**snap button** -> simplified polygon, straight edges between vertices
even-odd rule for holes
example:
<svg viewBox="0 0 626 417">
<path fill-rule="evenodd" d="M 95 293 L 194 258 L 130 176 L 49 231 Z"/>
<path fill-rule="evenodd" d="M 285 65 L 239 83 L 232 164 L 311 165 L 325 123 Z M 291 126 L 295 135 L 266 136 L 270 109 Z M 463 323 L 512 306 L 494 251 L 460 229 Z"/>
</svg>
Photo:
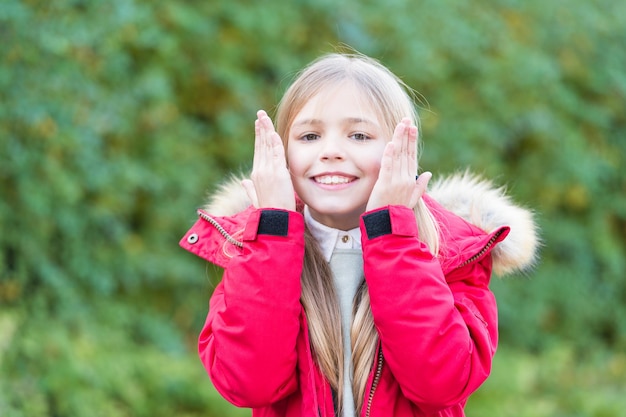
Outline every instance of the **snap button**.
<svg viewBox="0 0 626 417">
<path fill-rule="evenodd" d="M 343 243 L 347 243 L 349 240 L 350 239 L 349 235 L 344 235 L 341 239 Z"/>
<path fill-rule="evenodd" d="M 198 235 L 195 233 L 191 233 L 187 238 L 187 242 L 190 244 L 195 244 L 199 239 Z"/>
</svg>

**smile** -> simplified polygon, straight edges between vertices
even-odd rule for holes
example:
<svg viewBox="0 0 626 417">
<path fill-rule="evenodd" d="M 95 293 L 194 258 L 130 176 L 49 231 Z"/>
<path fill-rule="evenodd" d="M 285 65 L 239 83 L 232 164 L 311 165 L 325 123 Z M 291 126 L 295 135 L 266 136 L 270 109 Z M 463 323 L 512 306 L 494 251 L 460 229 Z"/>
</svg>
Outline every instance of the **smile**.
<svg viewBox="0 0 626 417">
<path fill-rule="evenodd" d="M 329 185 L 335 185 L 346 184 L 353 181 L 355 179 L 353 178 L 337 175 L 321 175 L 323 176 L 314 177 L 314 181 L 320 184 Z"/>
</svg>

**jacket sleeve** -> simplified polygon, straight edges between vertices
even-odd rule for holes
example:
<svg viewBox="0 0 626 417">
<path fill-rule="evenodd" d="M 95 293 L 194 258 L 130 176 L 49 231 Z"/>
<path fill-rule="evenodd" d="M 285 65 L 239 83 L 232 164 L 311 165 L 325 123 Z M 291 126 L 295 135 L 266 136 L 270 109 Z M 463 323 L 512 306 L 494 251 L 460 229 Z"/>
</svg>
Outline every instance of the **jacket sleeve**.
<svg viewBox="0 0 626 417">
<path fill-rule="evenodd" d="M 495 299 L 488 287 L 491 273 L 491 259 L 488 253 L 480 254 L 480 260 L 450 271 L 449 277 L 445 277 L 438 259 L 431 254 L 425 244 L 418 239 L 417 225 L 413 211 L 401 206 L 389 206 L 388 208 L 364 214 L 361 221 L 364 258 L 364 273 L 368 285 L 374 322 L 379 333 L 385 360 L 405 396 L 420 408 L 432 412 L 463 402 L 482 384 L 489 374 L 497 342 L 497 315 Z"/>
<path fill-rule="evenodd" d="M 230 402 L 241 407 L 258 407 L 270 404 L 292 393 L 297 387 L 296 372 L 296 341 L 300 327 L 301 306 L 299 302 L 301 289 L 300 279 L 304 250 L 304 221 L 300 213 L 277 210 L 257 210 L 252 212 L 245 227 L 243 250 L 229 261 L 221 281 L 211 297 L 208 316 L 199 338 L 199 355 L 217 390 Z"/>
</svg>

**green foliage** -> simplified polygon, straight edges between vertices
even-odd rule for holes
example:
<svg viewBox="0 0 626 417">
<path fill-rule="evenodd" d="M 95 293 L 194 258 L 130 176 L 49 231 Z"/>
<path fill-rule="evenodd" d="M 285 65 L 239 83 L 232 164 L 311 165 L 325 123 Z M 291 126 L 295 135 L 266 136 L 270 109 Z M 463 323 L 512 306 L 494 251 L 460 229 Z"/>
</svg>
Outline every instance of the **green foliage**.
<svg viewBox="0 0 626 417">
<path fill-rule="evenodd" d="M 540 356 L 504 348 L 496 356 L 492 375 L 476 394 L 470 398 L 466 410 L 467 416 L 536 417 L 615 417 L 623 415 L 626 400 L 623 395 L 626 372 L 626 356 L 622 353 L 592 352 L 582 355 L 575 353 L 572 348 L 563 345 L 548 349 Z"/>
<path fill-rule="evenodd" d="M 611 0 L 560 2 L 497 0 L 470 3 L 443 1 L 340 2 L 299 0 L 286 5 L 281 1 L 73 1 L 7 0 L 0 10 L 0 415 L 208 416 L 236 412 L 215 394 L 195 355 L 195 336 L 201 326 L 217 271 L 177 247 L 178 240 L 195 219 L 194 208 L 227 172 L 249 168 L 252 155 L 252 122 L 257 108 L 273 109 L 292 75 L 311 59 L 343 42 L 382 61 L 422 95 L 422 166 L 440 175 L 468 167 L 508 186 L 515 199 L 536 210 L 544 241 L 540 264 L 526 276 L 493 282 L 500 307 L 502 345 L 535 352 L 537 357 L 505 355 L 503 367 L 512 368 L 518 359 L 537 370 L 563 345 L 569 346 L 557 374 L 564 380 L 590 377 L 592 366 L 566 373 L 579 351 L 626 348 L 626 281 L 626 176 L 620 168 L 626 166 L 626 49 L 626 7 Z M 614 409 L 585 402 L 581 391 L 560 414 L 610 416 Z M 485 388 L 485 399 L 497 390 L 521 391 L 528 396 L 569 395 L 564 391 L 496 383 Z M 594 379 L 607 388 L 596 397 L 611 404 L 611 388 L 620 378 Z M 501 410 L 477 413 L 507 415 Z"/>
<path fill-rule="evenodd" d="M 14 345 L 3 357 L 3 372 L 12 377 L 0 379 L 0 408 L 4 416 L 27 417 L 41 417 L 50 415 L 119 417 L 164 416 L 222 416 L 231 408 L 207 382 L 206 374 L 197 360 L 190 361 L 188 351 L 179 338 L 171 338 L 175 332 L 165 318 L 148 314 L 139 314 L 127 305 L 111 300 L 101 300 L 93 305 L 88 320 L 78 317 L 62 321 L 48 318 L 41 312 L 27 314 L 15 311 L 3 314 L 0 321 L 4 336 L 15 337 Z"/>
</svg>

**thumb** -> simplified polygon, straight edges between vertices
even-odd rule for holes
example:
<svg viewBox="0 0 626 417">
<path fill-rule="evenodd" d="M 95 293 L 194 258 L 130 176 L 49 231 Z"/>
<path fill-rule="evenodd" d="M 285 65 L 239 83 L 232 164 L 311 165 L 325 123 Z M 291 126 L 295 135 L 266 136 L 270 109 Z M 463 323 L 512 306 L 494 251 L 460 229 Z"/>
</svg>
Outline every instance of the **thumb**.
<svg viewBox="0 0 626 417">
<path fill-rule="evenodd" d="M 420 198 L 425 194 L 429 182 L 432 177 L 432 172 L 425 172 L 417 177 L 415 186 L 411 202 L 411 207 L 415 207 Z"/>
<path fill-rule="evenodd" d="M 428 185 L 428 184 L 432 177 L 432 173 L 427 171 L 418 176 L 416 180 L 416 184 L 419 189 L 420 189 L 422 195 L 426 190 Z"/>
<path fill-rule="evenodd" d="M 255 208 L 259 208 L 257 193 L 256 195 L 256 190 L 253 182 L 249 179 L 245 179 L 241 181 L 241 184 L 245 190 L 252 204 Z"/>
</svg>

